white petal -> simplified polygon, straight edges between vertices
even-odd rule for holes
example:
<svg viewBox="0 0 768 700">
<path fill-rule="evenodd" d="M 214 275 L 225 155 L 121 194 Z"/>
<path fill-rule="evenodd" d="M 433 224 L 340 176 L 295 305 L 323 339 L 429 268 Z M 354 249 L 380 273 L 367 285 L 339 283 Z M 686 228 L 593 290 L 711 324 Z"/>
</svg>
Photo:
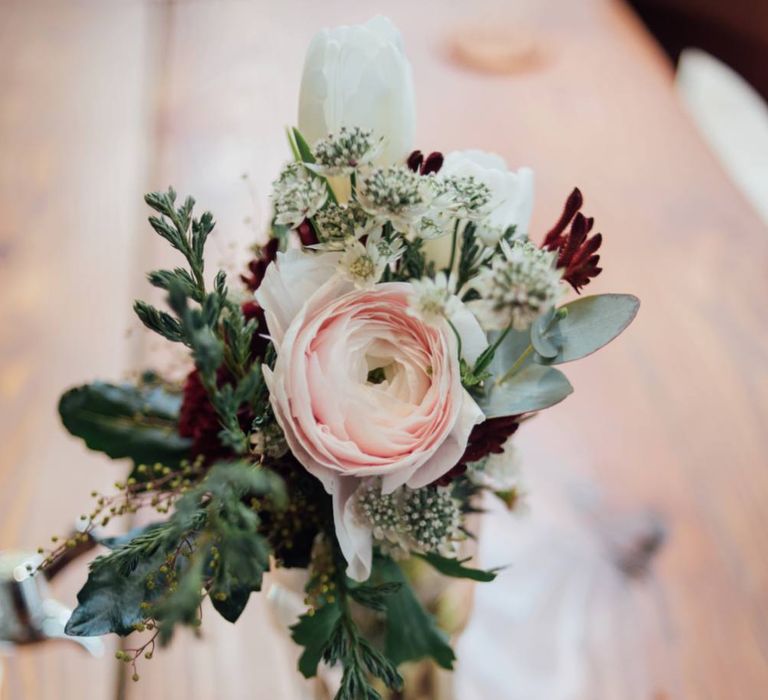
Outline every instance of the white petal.
<svg viewBox="0 0 768 700">
<path fill-rule="evenodd" d="M 268 266 L 262 283 L 254 296 L 265 312 L 269 333 L 278 350 L 286 330 L 305 302 L 326 282 L 333 276 L 340 256 L 334 253 L 319 254 L 303 252 L 295 248 L 282 253 L 278 253 L 276 261 Z"/>
<path fill-rule="evenodd" d="M 456 329 L 462 341 L 462 355 L 469 362 L 473 364 L 488 345 L 487 337 L 476 317 L 465 304 L 461 303 L 458 309 L 449 319 Z"/>
<path fill-rule="evenodd" d="M 471 164 L 484 169 L 498 170 L 504 172 L 508 170 L 507 165 L 503 157 L 497 154 L 476 149 L 449 152 L 445 157 L 443 165 L 440 172 L 446 175 L 467 175 L 472 174 L 470 169 L 466 168 Z"/>
<path fill-rule="evenodd" d="M 354 477 L 337 477 L 335 481 L 335 487 L 332 494 L 335 530 L 339 545 L 348 564 L 346 575 L 356 581 L 364 581 L 368 579 L 371 572 L 372 558 L 372 534 L 370 529 L 359 522 L 355 515 L 352 496 L 362 480 Z"/>
</svg>

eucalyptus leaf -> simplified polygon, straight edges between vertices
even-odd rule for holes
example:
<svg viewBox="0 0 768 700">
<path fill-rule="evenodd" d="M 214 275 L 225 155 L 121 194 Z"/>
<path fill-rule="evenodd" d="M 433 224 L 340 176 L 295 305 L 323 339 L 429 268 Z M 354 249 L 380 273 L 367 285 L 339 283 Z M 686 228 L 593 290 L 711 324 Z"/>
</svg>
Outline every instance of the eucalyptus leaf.
<svg viewBox="0 0 768 700">
<path fill-rule="evenodd" d="M 574 391 L 566 376 L 556 369 L 535 364 L 526 364 L 509 379 L 501 384 L 493 384 L 485 396 L 478 399 L 478 404 L 487 418 L 493 418 L 537 411 L 557 404 Z"/>
<path fill-rule="evenodd" d="M 533 343 L 537 350 L 534 360 L 541 364 L 558 364 L 577 360 L 589 355 L 613 340 L 632 322 L 637 313 L 640 303 L 636 296 L 625 294 L 605 294 L 580 298 L 562 307 L 568 314 L 553 321 L 546 332 L 540 335 L 537 340 L 542 348 L 547 350 L 546 342 L 558 346 L 557 354 L 544 353 Z"/>
<path fill-rule="evenodd" d="M 493 359 L 487 369 L 495 379 L 502 377 L 526 352 L 531 344 L 530 333 L 526 331 L 509 330 L 504 338 L 502 342 L 496 350 Z M 501 334 L 497 332 L 493 332 L 489 334 L 489 345 L 493 345 Z M 528 364 L 532 361 L 529 359 L 520 366 Z"/>
<path fill-rule="evenodd" d="M 532 346 L 539 355 L 545 358 L 552 358 L 556 357 L 562 346 L 562 338 L 557 329 L 549 330 L 555 317 L 555 309 L 553 308 L 536 319 L 531 327 L 530 337 Z"/>
<path fill-rule="evenodd" d="M 59 404 L 59 411 L 63 424 L 70 433 L 83 439 L 90 449 L 102 452 L 114 459 L 130 458 L 137 464 L 152 464 L 158 462 L 169 465 L 177 464 L 187 456 L 191 443 L 177 432 L 178 412 L 182 399 L 157 386 L 142 387 L 96 382 L 69 390 L 62 397 Z"/>
</svg>

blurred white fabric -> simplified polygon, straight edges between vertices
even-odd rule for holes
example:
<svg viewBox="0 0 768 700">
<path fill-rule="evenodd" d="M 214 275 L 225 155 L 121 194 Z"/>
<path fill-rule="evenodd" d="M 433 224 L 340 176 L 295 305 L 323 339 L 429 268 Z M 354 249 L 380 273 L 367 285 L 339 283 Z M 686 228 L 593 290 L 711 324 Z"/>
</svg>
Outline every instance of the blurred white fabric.
<svg viewBox="0 0 768 700">
<path fill-rule="evenodd" d="M 678 68 L 676 82 L 680 96 L 702 135 L 719 159 L 731 178 L 749 200 L 766 223 L 768 223 L 768 106 L 758 93 L 732 69 L 711 55 L 698 49 L 685 49 L 681 55 Z"/>
</svg>

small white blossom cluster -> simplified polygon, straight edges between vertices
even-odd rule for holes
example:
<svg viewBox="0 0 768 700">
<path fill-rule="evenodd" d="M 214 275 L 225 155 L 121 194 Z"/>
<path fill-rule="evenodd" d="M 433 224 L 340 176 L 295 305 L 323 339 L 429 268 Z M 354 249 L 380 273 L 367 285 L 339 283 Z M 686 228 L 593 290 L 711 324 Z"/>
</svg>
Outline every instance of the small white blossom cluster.
<svg viewBox="0 0 768 700">
<path fill-rule="evenodd" d="M 459 221 L 479 220 L 486 216 L 491 198 L 491 192 L 487 185 L 470 176 L 463 177 L 453 176 L 444 178 L 437 175 L 423 176 L 403 166 L 374 169 L 361 178 L 357 192 L 361 206 L 372 216 L 381 221 L 389 221 L 395 229 L 410 239 L 432 239 L 448 234 Z"/>
<path fill-rule="evenodd" d="M 457 218 L 469 220 L 481 220 L 488 214 L 488 206 L 491 201 L 491 192 L 488 186 L 470 175 L 463 177 L 451 176 L 444 178 L 437 178 L 436 182 L 438 190 L 438 200 L 445 202 L 445 207 Z"/>
<path fill-rule="evenodd" d="M 434 279 L 427 277 L 412 280 L 411 285 L 413 290 L 408 298 L 409 306 L 408 313 L 430 325 L 436 325 L 444 319 L 448 319 L 456 313 L 461 305 L 459 299 L 454 293 L 454 285 L 452 279 L 443 272 L 438 272 Z"/>
<path fill-rule="evenodd" d="M 397 260 L 403 251 L 403 247 L 397 243 L 389 243 L 381 235 L 381 231 L 377 230 L 368 236 L 365 244 L 351 235 L 344 242 L 343 253 L 339 260 L 337 268 L 342 276 L 352 282 L 359 288 L 370 288 L 379 281 L 386 267 Z"/>
<path fill-rule="evenodd" d="M 457 542 L 462 540 L 460 503 L 453 497 L 449 487 L 426 487 L 414 490 L 402 487 L 387 495 L 381 493 L 380 483 L 375 479 L 360 486 L 355 495 L 358 516 L 366 525 L 370 526 L 375 540 L 390 555 L 402 558 L 411 553 L 438 553 L 445 556 L 455 555 Z"/>
<path fill-rule="evenodd" d="M 425 178 L 403 166 L 394 166 L 387 168 L 376 168 L 360 179 L 357 193 L 361 206 L 371 215 L 382 221 L 389 221 L 396 230 L 405 233 L 411 231 L 414 223 L 426 213 L 433 198 L 432 190 L 429 184 L 430 178 Z"/>
<path fill-rule="evenodd" d="M 561 279 L 563 271 L 555 267 L 556 254 L 539 248 L 529 241 L 500 242 L 503 255 L 493 257 L 489 267 L 482 267 L 475 278 L 468 285 L 479 294 L 481 298 L 468 304 L 486 330 L 502 330 L 511 325 L 515 330 L 526 330 L 537 317 L 552 307 L 560 297 L 562 290 Z"/>
<path fill-rule="evenodd" d="M 314 221 L 319 236 L 322 242 L 321 248 L 331 250 L 343 248 L 344 241 L 350 237 L 358 239 L 364 236 L 370 226 L 370 217 L 355 202 L 344 206 L 334 203 L 330 203 L 315 215 Z"/>
<path fill-rule="evenodd" d="M 332 134 L 316 143 L 313 150 L 316 162 L 312 167 L 318 172 L 329 177 L 349 175 L 364 166 L 368 166 L 379 153 L 383 142 L 381 138 L 375 139 L 372 131 L 355 127 L 351 128 L 341 127 L 337 135 Z"/>
<path fill-rule="evenodd" d="M 276 223 L 294 228 L 298 227 L 305 219 L 313 217 L 325 204 L 328 194 L 325 180 L 306 169 L 302 163 L 290 163 L 283 170 L 280 176 L 273 184 L 272 198 L 275 214 Z"/>
</svg>

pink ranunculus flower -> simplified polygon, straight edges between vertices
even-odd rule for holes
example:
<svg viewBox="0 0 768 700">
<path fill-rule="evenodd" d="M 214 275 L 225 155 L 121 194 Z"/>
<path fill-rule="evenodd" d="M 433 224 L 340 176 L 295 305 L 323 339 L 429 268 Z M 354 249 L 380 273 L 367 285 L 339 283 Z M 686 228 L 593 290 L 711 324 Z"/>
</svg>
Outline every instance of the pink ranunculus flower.
<svg viewBox="0 0 768 700">
<path fill-rule="evenodd" d="M 276 263 L 270 264 L 256 298 L 265 311 L 269 332 L 278 353 L 274 369 L 264 368 L 272 406 L 294 456 L 318 479 L 332 496 L 337 537 L 348 564 L 348 576 L 363 581 L 371 574 L 372 535 L 356 518 L 351 498 L 362 479 L 379 475 L 385 494 L 403 485 L 415 488 L 426 486 L 450 470 L 460 459 L 473 426 L 485 417 L 461 384 L 456 337 L 447 323 L 430 326 L 408 313 L 409 283 L 383 283 L 362 291 L 335 274 L 337 255 L 308 253 L 292 250 L 278 256 Z M 486 337 L 472 314 L 461 303 L 451 320 L 461 335 L 463 357 L 472 362 L 486 346 Z"/>
</svg>

